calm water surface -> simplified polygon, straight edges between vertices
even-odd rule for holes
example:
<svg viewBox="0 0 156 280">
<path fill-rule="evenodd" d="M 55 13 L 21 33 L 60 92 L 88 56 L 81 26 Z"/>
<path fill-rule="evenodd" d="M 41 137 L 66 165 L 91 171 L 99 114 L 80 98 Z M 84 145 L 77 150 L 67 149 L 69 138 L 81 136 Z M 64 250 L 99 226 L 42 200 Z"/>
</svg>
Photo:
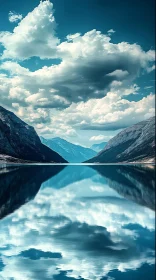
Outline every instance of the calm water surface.
<svg viewBox="0 0 156 280">
<path fill-rule="evenodd" d="M 109 166 L 105 165 L 89 166 L 41 166 L 1 166 L 0 171 L 0 280 L 72 280 L 76 279 L 97 280 L 131 280 L 146 279 L 155 280 L 154 270 L 155 256 L 154 246 L 155 228 L 154 197 L 154 166 L 126 166 L 119 165 Z"/>
</svg>

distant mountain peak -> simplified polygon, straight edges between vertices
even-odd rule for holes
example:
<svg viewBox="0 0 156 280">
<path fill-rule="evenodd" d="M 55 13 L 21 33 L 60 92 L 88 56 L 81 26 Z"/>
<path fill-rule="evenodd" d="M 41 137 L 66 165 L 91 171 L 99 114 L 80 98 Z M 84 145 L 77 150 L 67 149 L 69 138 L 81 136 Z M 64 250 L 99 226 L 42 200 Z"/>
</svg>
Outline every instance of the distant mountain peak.
<svg viewBox="0 0 156 280">
<path fill-rule="evenodd" d="M 89 159 L 96 155 L 97 153 L 93 150 L 89 148 L 82 147 L 82 146 L 71 143 L 68 141 L 59 137 L 55 137 L 50 139 L 47 139 L 43 137 L 40 137 L 41 140 L 43 144 L 47 145 L 49 147 L 53 150 L 60 154 L 60 155 L 68 161 L 72 163 L 79 163 Z"/>
<path fill-rule="evenodd" d="M 100 142 L 102 143 L 93 144 L 90 148 L 96 151 L 97 152 L 99 152 L 104 149 L 104 148 L 107 144 L 107 142 Z"/>
</svg>

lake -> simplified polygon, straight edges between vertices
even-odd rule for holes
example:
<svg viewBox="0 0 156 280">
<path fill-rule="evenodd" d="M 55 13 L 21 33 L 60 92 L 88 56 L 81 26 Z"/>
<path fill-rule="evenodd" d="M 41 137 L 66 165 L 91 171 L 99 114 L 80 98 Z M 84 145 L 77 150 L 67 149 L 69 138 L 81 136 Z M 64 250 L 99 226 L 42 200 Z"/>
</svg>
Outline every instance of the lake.
<svg viewBox="0 0 156 280">
<path fill-rule="evenodd" d="M 155 280 L 155 246 L 154 242 L 155 236 L 155 185 L 154 166 L 150 165 L 67 165 L 46 165 L 18 166 L 2 165 L 0 169 L 0 280 L 72 280 L 76 279 L 95 280 L 135 280 L 142 279 Z"/>
</svg>

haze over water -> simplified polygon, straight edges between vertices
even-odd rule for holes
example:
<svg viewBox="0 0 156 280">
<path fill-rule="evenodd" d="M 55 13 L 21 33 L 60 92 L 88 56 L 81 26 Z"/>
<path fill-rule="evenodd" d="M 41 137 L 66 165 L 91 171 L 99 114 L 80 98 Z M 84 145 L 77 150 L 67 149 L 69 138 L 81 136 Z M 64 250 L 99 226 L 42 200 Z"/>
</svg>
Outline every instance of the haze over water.
<svg viewBox="0 0 156 280">
<path fill-rule="evenodd" d="M 59 165 L 53 166 L 40 165 L 36 166 L 14 166 L 1 167 L 0 174 L 0 279 L 11 280 L 47 280 L 51 279 L 58 280 L 74 279 L 97 280 L 147 279 L 151 280 L 155 279 L 154 271 L 155 255 L 154 243 L 155 231 L 155 214 L 154 210 L 155 202 L 154 166 L 126 165 L 99 165 L 94 166 L 76 165 L 63 166 Z"/>
</svg>

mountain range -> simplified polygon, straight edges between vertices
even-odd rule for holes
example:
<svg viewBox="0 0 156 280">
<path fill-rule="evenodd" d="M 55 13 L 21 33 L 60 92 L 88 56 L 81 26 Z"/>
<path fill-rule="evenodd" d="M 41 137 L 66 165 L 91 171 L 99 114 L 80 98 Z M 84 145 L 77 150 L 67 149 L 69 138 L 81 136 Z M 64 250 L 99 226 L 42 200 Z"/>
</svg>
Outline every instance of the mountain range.
<svg viewBox="0 0 156 280">
<path fill-rule="evenodd" d="M 52 162 L 65 163 L 68 162 L 58 154 L 43 144 L 42 144 L 40 139 L 33 127 L 24 122 L 13 113 L 7 110 L 0 106 L 0 159 L 2 160 L 14 162 L 22 161 L 41 162 Z"/>
<path fill-rule="evenodd" d="M 58 137 L 50 139 L 46 139 L 42 137 L 40 139 L 34 128 L 23 121 L 13 113 L 0 106 L 0 162 L 14 162 L 25 163 L 30 162 L 53 163 L 65 163 L 69 162 L 74 163 L 86 162 L 91 163 L 121 163 L 132 162 L 130 163 L 139 162 L 155 162 L 155 116 L 136 124 L 123 130 L 114 137 L 106 144 L 106 142 L 93 145 L 94 150 L 92 149 L 73 144 L 65 140 Z M 101 149 L 101 147 L 105 147 L 97 155 L 95 149 Z"/>
<path fill-rule="evenodd" d="M 103 150 L 90 160 L 87 162 L 94 163 L 109 163 L 132 162 L 155 162 L 155 117 L 152 117 L 144 121 L 138 123 L 123 130 L 110 140 L 109 141 Z"/>
<path fill-rule="evenodd" d="M 46 139 L 42 137 L 40 137 L 42 143 L 47 146 L 51 149 L 59 154 L 66 160 L 71 163 L 80 163 L 87 160 L 92 158 L 93 157 L 97 154 L 97 152 L 89 148 L 83 147 L 82 146 L 73 144 L 61 138 L 57 137 L 49 139 Z"/>
</svg>

